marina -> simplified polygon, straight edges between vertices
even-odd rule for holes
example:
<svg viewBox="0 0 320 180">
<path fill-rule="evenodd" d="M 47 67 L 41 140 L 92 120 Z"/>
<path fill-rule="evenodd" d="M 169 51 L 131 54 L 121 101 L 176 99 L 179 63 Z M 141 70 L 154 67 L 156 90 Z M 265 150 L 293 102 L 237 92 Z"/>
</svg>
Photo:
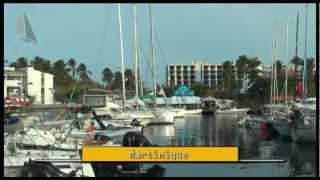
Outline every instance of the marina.
<svg viewBox="0 0 320 180">
<path fill-rule="evenodd" d="M 312 23 L 309 11 L 315 11 L 313 4 L 287 5 L 288 11 L 280 11 L 277 6 L 255 5 L 255 8 L 270 8 L 279 14 L 272 14 L 260 30 L 245 26 L 248 30 L 241 32 L 242 23 L 237 26 L 244 39 L 236 39 L 224 24 L 236 21 L 230 19 L 219 24 L 204 24 L 216 30 L 213 34 L 210 28 L 202 28 L 203 34 L 186 35 L 180 31 L 192 34 L 190 23 L 209 17 L 208 22 L 217 23 L 223 15 L 212 14 L 208 9 L 216 6 L 188 5 L 171 5 L 176 11 L 171 12 L 169 5 L 149 4 L 119 4 L 97 6 L 71 5 L 70 11 L 85 7 L 92 12 L 102 12 L 107 14 L 95 14 L 97 24 L 82 23 L 84 32 L 93 32 L 91 40 L 96 39 L 103 41 L 97 48 L 97 41 L 87 42 L 93 46 L 83 51 L 78 51 L 88 44 L 77 41 L 67 41 L 58 45 L 71 52 L 77 48 L 77 53 L 56 52 L 47 47 L 44 36 L 51 38 L 40 20 L 24 12 L 7 10 L 9 20 L 16 17 L 14 50 L 6 50 L 9 54 L 15 51 L 14 55 L 6 56 L 4 71 L 4 173 L 5 177 L 163 177 L 188 176 L 217 177 L 262 177 L 266 176 L 279 177 L 316 176 L 317 157 L 316 146 L 316 128 L 319 121 L 316 111 L 316 72 L 313 48 L 314 43 L 310 41 Z M 151 147 L 155 148 L 180 147 L 216 147 L 218 155 L 208 150 L 198 156 L 194 155 L 188 159 L 188 152 L 156 152 L 154 156 L 170 162 L 157 161 L 147 162 L 142 161 L 125 162 L 114 154 L 126 149 L 130 159 L 145 160 L 147 152 L 139 152 L 132 148 Z M 180 15 L 171 16 L 170 13 L 182 12 L 179 8 L 183 9 L 195 16 L 181 20 L 170 21 Z M 256 26 L 255 22 L 260 15 L 255 16 L 248 5 L 248 24 Z M 176 27 L 167 32 L 160 30 L 180 23 L 187 26 L 174 33 Z M 97 148 L 93 160 L 87 157 L 87 147 Z M 19 47 L 19 42 L 33 48 L 38 52 L 26 51 Z M 266 37 L 245 38 L 246 32 L 251 36 L 260 31 Z M 77 28 L 72 34 L 79 39 L 86 37 Z M 63 25 L 75 30 L 74 19 Z M 97 57 L 92 49 L 98 50 L 101 55 L 107 53 L 107 57 Z M 108 149 L 121 148 L 106 154 L 99 147 Z M 44 48 L 56 55 L 45 54 L 49 59 L 39 57 L 46 53 Z M 232 38 L 220 39 L 222 34 L 228 33 Z M 113 160 L 105 162 L 100 159 L 105 156 Z M 301 56 L 298 47 L 302 45 L 300 41 L 304 41 Z M 178 59 L 193 59 L 191 64 Z M 198 163 L 186 162 L 201 157 Z M 159 9 L 168 10 L 168 14 L 161 14 Z M 254 40 L 260 41 L 246 44 L 245 40 Z M 207 51 L 204 47 L 214 45 L 213 49 Z M 69 30 L 62 33 L 60 37 L 70 34 Z M 305 27 L 299 32 L 300 22 Z M 167 61 L 166 53 L 170 54 L 170 62 Z M 6 9 L 15 9 L 16 7 L 8 5 Z M 31 54 L 36 55 L 33 59 L 26 56 Z M 215 155 L 217 163 L 210 161 Z M 194 48 L 188 51 L 181 47 L 188 49 L 187 45 Z M 160 19 L 169 14 L 170 19 Z M 215 59 L 206 59 L 207 54 Z M 201 49 L 200 58 L 198 54 L 197 49 Z M 80 14 L 79 19 L 87 19 Z M 13 33 L 5 34 L 10 38 Z M 102 39 L 108 35 L 108 41 Z M 188 42 L 195 36 L 194 42 Z M 219 46 L 211 42 L 220 42 Z M 27 9 L 31 14 L 36 12 Z M 172 42 L 178 43 L 172 47 Z M 95 31 L 100 28 L 101 33 Z M 302 33 L 304 37 L 299 41 Z M 212 36 L 216 38 L 208 41 Z M 160 74 L 165 75 L 165 80 Z"/>
<path fill-rule="evenodd" d="M 244 162 L 233 164 L 209 164 L 205 163 L 197 164 L 179 163 L 179 165 L 162 163 L 158 164 L 166 170 L 164 176 L 178 176 L 182 175 L 181 169 L 183 166 L 183 172 L 188 173 L 192 168 L 193 174 L 186 174 L 189 176 L 193 176 L 198 173 L 202 176 L 240 176 L 244 175 L 257 176 L 307 176 L 315 174 L 316 163 L 314 158 L 315 152 L 315 143 L 296 143 L 292 141 L 279 138 L 269 141 L 264 141 L 259 139 L 257 130 L 243 128 L 239 128 L 237 123 L 241 118 L 235 115 L 224 115 L 220 116 L 188 116 L 184 118 L 177 118 L 174 125 L 150 125 L 145 127 L 142 134 L 153 144 L 160 146 L 240 146 L 240 158 Z M 60 151 L 60 156 L 58 151 L 51 152 L 47 150 L 48 157 L 63 158 L 72 157 L 73 151 Z M 122 138 L 115 138 L 114 142 L 111 146 L 121 143 Z M 21 166 L 23 162 L 30 158 L 30 154 L 19 161 Z M 285 162 L 272 162 L 273 159 L 283 159 Z M 149 168 L 154 164 L 143 164 L 143 168 Z M 33 156 L 39 158 L 42 156 L 36 155 L 37 150 L 32 150 L 34 154 Z M 18 162 L 15 156 L 11 161 Z M 253 160 L 253 162 L 246 163 L 245 160 Z M 271 162 L 264 163 L 263 160 L 270 160 Z M 260 160 L 263 162 L 254 162 L 254 160 Z M 72 154 L 69 157 L 66 153 Z M 13 157 L 6 156 L 8 159 Z M 9 170 L 4 173 L 10 173 Z M 232 170 L 232 174 L 228 173 Z"/>
</svg>

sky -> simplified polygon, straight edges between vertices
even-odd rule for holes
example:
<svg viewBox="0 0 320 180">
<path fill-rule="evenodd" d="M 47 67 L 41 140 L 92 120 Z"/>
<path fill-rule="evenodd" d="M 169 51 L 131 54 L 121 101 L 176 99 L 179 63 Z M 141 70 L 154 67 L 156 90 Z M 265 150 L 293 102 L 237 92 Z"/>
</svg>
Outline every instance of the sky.
<svg viewBox="0 0 320 180">
<path fill-rule="evenodd" d="M 305 34 L 305 4 L 203 4 L 151 4 L 155 38 L 156 68 L 158 79 L 165 84 L 165 70 L 166 64 L 191 64 L 194 59 L 209 60 L 210 63 L 222 63 L 227 60 L 235 61 L 238 56 L 245 54 L 252 57 L 256 55 L 264 64 L 270 64 L 272 59 L 272 35 L 275 25 L 278 24 L 278 48 L 277 52 L 278 59 L 285 60 L 285 54 L 286 20 L 289 15 L 289 58 L 294 56 L 295 44 L 296 20 L 297 12 L 300 12 L 298 55 L 304 58 Z M 13 62 L 19 57 L 26 57 L 31 60 L 37 55 L 44 58 L 49 59 L 53 62 L 60 59 L 68 60 L 72 58 L 87 65 L 88 70 L 93 71 L 92 78 L 101 82 L 101 72 L 107 66 L 114 72 L 121 69 L 119 28 L 117 4 L 4 4 L 4 59 Z M 150 31 L 149 4 L 137 4 L 137 21 L 138 37 L 140 52 L 139 56 L 144 80 L 151 86 L 152 80 L 150 70 L 146 59 L 150 57 Z M 134 58 L 133 54 L 134 42 L 133 4 L 121 4 L 124 57 L 125 68 L 133 68 Z M 307 57 L 316 57 L 316 4 L 309 4 L 308 12 L 307 41 Z M 17 38 L 16 29 L 17 17 L 23 13 L 27 15 L 37 39 L 37 44 L 23 42 Z"/>
</svg>

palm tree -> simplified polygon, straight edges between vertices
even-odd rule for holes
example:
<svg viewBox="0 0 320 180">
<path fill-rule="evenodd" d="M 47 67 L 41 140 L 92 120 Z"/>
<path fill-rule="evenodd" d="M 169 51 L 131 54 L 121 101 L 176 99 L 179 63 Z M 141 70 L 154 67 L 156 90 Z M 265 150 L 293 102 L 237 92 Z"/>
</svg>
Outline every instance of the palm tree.
<svg viewBox="0 0 320 180">
<path fill-rule="evenodd" d="M 306 62 L 307 68 L 306 66 L 307 72 L 306 72 L 307 74 L 306 79 L 307 87 L 307 91 L 309 96 L 315 96 L 315 92 L 314 92 L 316 88 L 315 87 L 315 81 L 316 83 L 315 77 L 313 73 L 314 68 L 315 66 L 314 62 L 315 62 L 313 58 L 308 58 L 307 57 Z"/>
<path fill-rule="evenodd" d="M 23 68 L 28 66 L 28 62 L 26 58 L 22 57 L 21 57 L 19 58 L 18 58 L 16 62 L 12 62 L 9 66 L 11 67 L 15 67 L 17 69 Z M 8 63 L 8 60 L 5 60 L 5 63 Z"/>
<path fill-rule="evenodd" d="M 126 83 L 125 85 L 128 90 L 132 90 L 134 89 L 134 85 L 135 81 L 134 81 L 135 79 L 132 69 L 126 69 L 124 73 L 125 77 L 125 83 Z"/>
<path fill-rule="evenodd" d="M 77 64 L 76 59 L 75 61 L 72 57 L 68 62 L 67 65 L 71 68 L 72 72 L 72 77 L 75 78 L 76 64 Z"/>
<path fill-rule="evenodd" d="M 107 82 L 108 84 L 108 89 L 110 89 L 112 80 L 113 79 L 113 75 L 112 71 L 108 68 L 105 68 L 102 73 L 103 78 L 102 76 L 102 78 L 103 82 Z"/>
<path fill-rule="evenodd" d="M 81 63 L 77 68 L 77 70 L 76 68 L 77 74 L 80 78 L 82 82 L 82 83 L 85 87 L 85 89 L 87 89 L 90 82 L 92 82 L 92 81 L 89 76 L 90 74 L 91 76 L 92 72 L 87 70 L 87 68 L 85 64 Z"/>
<path fill-rule="evenodd" d="M 31 63 L 33 66 L 35 70 L 37 70 L 48 73 L 52 73 L 52 67 L 50 61 L 50 60 L 45 59 L 38 56 L 36 56 L 31 62 Z"/>
<path fill-rule="evenodd" d="M 231 65 L 230 61 L 225 61 L 223 64 L 223 87 L 225 92 L 227 92 L 228 99 L 230 97 L 231 91 L 232 88 L 231 88 L 233 80 L 233 69 Z"/>
<path fill-rule="evenodd" d="M 292 65 L 293 63 L 294 65 L 294 71 L 295 77 L 297 74 L 297 68 L 299 65 L 303 65 L 303 61 L 300 57 L 296 56 L 291 60 Z"/>
</svg>

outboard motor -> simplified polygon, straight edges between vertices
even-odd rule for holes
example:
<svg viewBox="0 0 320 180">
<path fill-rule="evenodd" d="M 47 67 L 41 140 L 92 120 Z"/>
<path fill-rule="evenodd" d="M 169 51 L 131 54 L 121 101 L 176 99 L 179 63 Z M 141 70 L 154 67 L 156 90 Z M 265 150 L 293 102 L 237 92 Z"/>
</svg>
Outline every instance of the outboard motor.
<svg viewBox="0 0 320 180">
<path fill-rule="evenodd" d="M 25 162 L 23 167 L 19 175 L 19 177 L 75 177 L 76 173 L 76 171 L 73 171 L 69 173 L 65 173 L 61 171 L 58 167 L 54 166 L 51 162 L 37 162 L 31 160 L 31 159 L 27 162 Z"/>
<path fill-rule="evenodd" d="M 125 134 L 123 139 L 122 146 L 125 147 L 137 147 L 141 146 L 146 147 L 155 146 L 149 142 L 141 133 L 131 132 L 129 132 Z"/>
</svg>

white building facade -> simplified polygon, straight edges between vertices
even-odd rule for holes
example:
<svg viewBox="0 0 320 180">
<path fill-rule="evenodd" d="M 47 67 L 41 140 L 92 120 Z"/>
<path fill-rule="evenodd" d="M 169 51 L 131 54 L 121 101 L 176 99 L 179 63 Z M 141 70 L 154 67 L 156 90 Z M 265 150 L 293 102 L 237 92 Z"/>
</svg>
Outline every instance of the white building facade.
<svg viewBox="0 0 320 180">
<path fill-rule="evenodd" d="M 25 75 L 24 73 L 16 71 L 15 68 L 9 67 L 4 67 L 4 97 L 11 96 L 21 96 L 24 94 L 23 91 L 23 79 Z"/>
<path fill-rule="evenodd" d="M 28 95 L 35 97 L 35 104 L 54 104 L 54 98 L 53 75 L 36 70 L 32 67 L 21 68 L 20 70 L 16 70 L 13 68 L 9 68 L 5 67 L 4 90 L 4 97 L 12 95 L 24 97 Z"/>
<path fill-rule="evenodd" d="M 223 88 L 223 65 L 221 64 L 210 64 L 209 61 L 193 61 L 192 64 L 172 64 L 167 66 L 167 73 L 166 75 L 167 85 L 172 86 L 176 86 L 185 85 L 191 87 L 192 83 L 199 82 L 209 87 L 213 87 L 213 88 L 222 90 Z M 232 64 L 232 67 L 234 67 L 234 74 L 233 74 L 236 80 L 242 80 L 236 76 L 236 69 L 234 64 Z"/>
</svg>

